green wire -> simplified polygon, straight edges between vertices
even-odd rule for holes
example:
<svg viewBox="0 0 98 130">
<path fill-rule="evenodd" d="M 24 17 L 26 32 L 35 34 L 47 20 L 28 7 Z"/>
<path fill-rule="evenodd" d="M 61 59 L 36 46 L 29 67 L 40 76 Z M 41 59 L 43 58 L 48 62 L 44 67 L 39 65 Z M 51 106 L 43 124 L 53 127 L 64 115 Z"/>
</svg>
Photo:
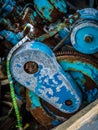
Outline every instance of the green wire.
<svg viewBox="0 0 98 130">
<path fill-rule="evenodd" d="M 16 99 L 15 94 L 13 83 L 12 77 L 10 71 L 10 63 L 8 59 L 7 62 L 7 73 L 10 86 L 10 88 L 11 96 L 13 104 L 14 107 L 17 120 L 17 124 L 16 127 L 22 130 L 22 118 L 21 118 L 19 110 Z"/>
<path fill-rule="evenodd" d="M 28 37 L 29 36 L 25 36 L 22 40 L 15 45 L 10 51 L 8 55 L 6 64 L 7 68 L 7 73 L 10 86 L 10 91 L 13 104 L 13 105 L 15 112 L 17 120 L 17 125 L 16 126 L 19 130 L 23 130 L 22 125 L 22 119 L 20 115 L 19 109 L 17 103 L 14 89 L 13 81 L 10 71 L 10 60 L 12 55 L 14 51 L 22 45 L 25 41 L 30 40 Z"/>
</svg>

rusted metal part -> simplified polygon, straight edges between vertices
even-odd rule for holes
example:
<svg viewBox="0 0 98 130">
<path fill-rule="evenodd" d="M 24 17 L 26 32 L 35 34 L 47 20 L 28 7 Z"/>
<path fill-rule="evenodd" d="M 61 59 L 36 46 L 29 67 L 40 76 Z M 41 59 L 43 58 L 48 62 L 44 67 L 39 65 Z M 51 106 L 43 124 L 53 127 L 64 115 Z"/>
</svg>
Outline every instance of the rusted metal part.
<svg viewBox="0 0 98 130">
<path fill-rule="evenodd" d="M 39 3 L 37 0 L 32 1 L 34 2 L 34 6 L 36 11 L 40 16 L 41 18 L 49 22 L 53 22 L 58 20 L 56 19 L 62 18 L 60 17 L 65 16 L 66 12 L 67 12 L 66 3 L 64 0 L 57 0 L 59 1 L 53 0 L 43 0 L 45 1 L 41 0 Z"/>
<path fill-rule="evenodd" d="M 68 120 L 57 127 L 52 130 L 93 130 L 91 129 L 96 130 L 98 129 L 98 98 L 97 100 L 90 104 L 82 110 L 76 114 Z"/>
<path fill-rule="evenodd" d="M 92 57 L 96 58 L 96 62 L 98 63 L 98 53 L 96 53 L 92 55 L 94 56 Z"/>
<path fill-rule="evenodd" d="M 33 25 L 38 25 L 39 27 L 40 23 L 42 26 L 42 22 L 43 23 L 41 18 L 40 17 L 34 10 L 29 7 L 25 10 L 23 17 L 22 16 L 22 20 L 32 24 Z"/>
<path fill-rule="evenodd" d="M 35 107 L 33 106 L 35 105 L 33 105 L 35 101 L 30 98 L 30 95 L 28 89 L 26 94 L 27 102 L 27 107 L 30 111 L 34 118 L 40 123 L 42 123 L 40 124 L 46 127 L 46 128 L 53 127 L 52 123 L 53 123 L 54 120 L 60 120 L 58 121 L 62 122 L 67 119 L 71 117 L 71 116 L 75 114 L 76 113 L 71 114 L 67 114 L 62 112 L 58 110 L 48 103 L 44 101 L 38 97 L 40 105 L 41 106 Z M 78 61 L 82 61 L 81 62 L 86 64 L 86 63 L 90 64 L 96 68 L 98 69 L 98 66 L 95 61 L 94 63 L 94 58 L 91 62 L 91 56 L 87 56 L 87 57 L 84 55 L 77 52 L 73 50 L 69 51 L 64 51 L 56 53 L 55 54 L 57 58 L 58 62 L 60 62 L 60 60 L 64 60 L 65 59 L 70 62 L 73 63 Z M 91 77 L 88 76 L 90 75 L 85 75 L 84 72 L 82 72 L 84 75 L 86 82 L 83 84 L 87 87 L 85 87 L 85 91 L 87 91 L 91 89 L 96 88 L 97 85 L 96 82 L 93 81 Z M 69 69 L 66 71 L 73 71 L 73 69 L 73 68 Z M 74 71 L 80 71 L 77 69 L 78 68 L 74 69 Z M 80 109 L 83 108 L 83 105 L 82 105 Z"/>
<path fill-rule="evenodd" d="M 68 40 L 68 39 L 70 36 L 71 32 L 69 32 L 66 37 L 59 42 L 54 48 L 53 51 L 56 51 L 61 48 L 66 40 Z"/>
<path fill-rule="evenodd" d="M 27 88 L 26 90 L 26 106 L 28 111 L 30 111 L 30 112 L 33 116 L 40 124 L 46 128 L 47 128 L 49 129 L 54 127 L 54 123 L 52 122 L 58 121 L 60 123 L 64 121 L 73 115 L 74 114 L 66 114 L 58 110 L 48 103 L 42 100 L 41 98 L 37 97 L 39 101 L 40 105 L 40 106 L 35 107 L 34 100 L 31 100 L 29 92 L 30 94 L 30 92 Z M 55 125 L 57 125 L 56 123 Z"/>
<path fill-rule="evenodd" d="M 34 107 L 32 102 L 34 101 L 31 101 L 29 94 L 30 92 L 27 88 L 26 90 L 26 104 L 27 110 L 29 110 L 35 119 L 43 126 L 47 128 L 52 128 L 53 127 L 52 124 L 51 124 L 54 119 L 50 116 L 48 114 L 44 109 L 42 106 L 36 107 Z M 38 96 L 39 100 L 40 100 L 40 99 Z"/>
<path fill-rule="evenodd" d="M 59 122 L 62 122 L 66 120 L 71 117 L 71 116 L 75 114 L 75 113 L 70 114 L 64 113 L 60 111 L 54 107 L 50 104 L 40 99 L 43 109 L 44 107 L 44 111 L 46 111 L 48 115 L 50 115 L 52 117 L 56 118 L 56 119 L 61 121 Z"/>
<path fill-rule="evenodd" d="M 73 15 L 68 19 L 62 23 L 61 23 L 55 27 L 55 29 L 50 31 L 47 33 L 42 35 L 35 40 L 42 41 L 43 41 L 55 35 L 56 34 L 65 27 L 70 24 L 72 24 L 77 20 L 79 19 L 80 15 L 81 14 L 77 13 Z M 71 23 L 71 21 L 72 21 L 72 22 Z M 31 36 L 31 38 L 32 38 L 32 37 Z"/>
<path fill-rule="evenodd" d="M 79 71 L 85 75 L 85 79 L 87 80 L 85 83 L 85 84 L 87 88 L 86 88 L 87 90 L 91 88 L 92 88 L 92 84 L 94 88 L 95 87 L 97 87 L 98 85 L 98 81 L 97 83 L 98 77 L 98 65 L 95 59 L 91 56 L 90 55 L 88 56 L 81 54 L 73 50 L 69 51 L 64 51 L 58 52 L 55 54 L 59 63 L 63 60 L 65 60 L 65 61 L 70 63 L 71 64 L 72 64 L 71 68 L 70 65 L 67 69 L 66 67 L 66 71 Z M 83 64 L 84 68 L 78 69 L 80 68 L 75 67 L 77 68 L 74 67 L 74 63 L 79 64 Z M 92 70 L 92 71 L 91 75 L 89 72 L 85 71 L 86 65 L 88 65 L 88 68 Z M 94 71 L 95 69 L 95 73 Z"/>
<path fill-rule="evenodd" d="M 61 12 L 59 12 L 59 10 L 55 8 L 52 12 L 51 14 L 52 20 L 52 22 L 54 22 L 61 19 L 66 16 L 66 14 Z"/>
<path fill-rule="evenodd" d="M 80 56 L 82 58 L 81 61 L 83 59 L 87 61 L 97 67 L 98 67 L 97 63 L 96 65 L 96 60 L 98 60 L 94 57 L 92 56 L 94 55 L 87 55 L 80 53 L 76 51 L 70 46 L 67 46 L 67 45 L 61 49 L 63 50 L 61 51 L 55 52 L 55 57 L 56 55 L 58 61 L 58 56 L 60 59 L 60 56 L 71 56 L 75 57 L 76 56 Z"/>
<path fill-rule="evenodd" d="M 15 82 L 14 85 L 16 95 L 17 101 L 18 103 L 18 100 L 21 102 L 25 100 L 26 91 L 24 87 L 17 82 Z M 21 106 L 21 104 L 18 105 Z"/>
<path fill-rule="evenodd" d="M 39 38 L 43 33 L 44 35 L 44 31 L 40 28 L 36 26 L 34 26 L 34 28 L 33 32 L 30 33 L 29 36 L 32 37 L 33 40 Z M 27 32 L 27 34 L 28 34 L 28 33 Z"/>
</svg>

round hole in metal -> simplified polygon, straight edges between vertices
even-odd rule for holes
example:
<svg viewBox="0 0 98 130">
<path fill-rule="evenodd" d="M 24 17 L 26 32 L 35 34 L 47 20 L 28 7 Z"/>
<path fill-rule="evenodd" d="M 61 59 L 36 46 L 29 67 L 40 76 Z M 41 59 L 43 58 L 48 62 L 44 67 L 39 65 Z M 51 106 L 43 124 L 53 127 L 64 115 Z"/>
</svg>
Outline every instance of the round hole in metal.
<svg viewBox="0 0 98 130">
<path fill-rule="evenodd" d="M 29 74 L 33 74 L 37 72 L 38 70 L 38 64 L 37 63 L 32 61 L 27 61 L 29 62 L 25 63 L 24 68 L 25 72 L 27 72 Z"/>
<path fill-rule="evenodd" d="M 72 105 L 72 101 L 70 100 L 66 100 L 65 103 L 67 106 L 71 106 Z"/>
</svg>

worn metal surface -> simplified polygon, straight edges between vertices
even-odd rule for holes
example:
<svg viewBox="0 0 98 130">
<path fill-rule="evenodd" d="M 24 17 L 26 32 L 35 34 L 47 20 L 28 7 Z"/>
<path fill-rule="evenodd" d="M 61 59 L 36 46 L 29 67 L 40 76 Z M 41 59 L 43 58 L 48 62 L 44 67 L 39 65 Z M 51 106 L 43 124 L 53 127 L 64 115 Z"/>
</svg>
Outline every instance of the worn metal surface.
<svg viewBox="0 0 98 130">
<path fill-rule="evenodd" d="M 80 19 L 83 19 L 78 21 L 77 21 L 76 25 L 73 28 L 71 35 L 71 42 L 74 48 L 78 51 L 85 54 L 92 54 L 98 52 L 98 40 L 97 42 L 98 38 L 97 40 L 98 34 L 98 10 L 91 8 L 85 8 L 87 9 L 78 10 L 77 12 L 81 13 L 80 14 Z"/>
<path fill-rule="evenodd" d="M 70 34 L 70 29 L 67 28 L 69 27 L 67 27 L 63 28 L 60 32 L 59 30 L 59 33 L 58 33 L 61 38 L 64 39 L 68 34 L 69 32 Z M 70 43 L 70 37 L 63 43 L 68 44 Z"/>
<path fill-rule="evenodd" d="M 98 97 L 98 93 L 97 82 L 96 83 L 97 79 L 94 82 L 93 79 L 92 75 L 97 78 L 97 76 L 93 73 L 90 77 L 88 73 L 93 66 L 93 69 L 98 71 L 98 68 L 97 63 L 94 62 L 94 58 L 92 61 L 90 59 L 92 58 L 90 56 L 86 56 L 75 51 L 69 50 L 67 51 L 65 51 L 59 52 L 55 54 L 59 63 L 64 67 L 64 70 L 70 72 L 71 75 L 78 85 L 79 88 L 81 88 L 83 96 L 82 107 L 80 108 L 81 110 L 84 105 L 90 103 L 93 101 Z M 39 123 L 40 121 L 42 125 L 46 127 L 46 128 L 52 126 L 50 127 L 55 127 L 57 125 L 61 124 L 65 120 L 72 116 L 72 114 L 69 114 L 63 113 L 52 106 L 38 97 L 38 96 L 33 93 L 34 92 L 29 91 L 29 93 L 27 95 L 27 104 L 28 108 L 32 114 L 36 119 Z M 81 71 L 81 69 L 79 69 L 80 64 L 82 66 L 88 65 L 87 66 L 91 65 L 89 66 L 91 67 L 83 67 Z M 45 124 L 45 121 L 47 121 L 47 124 Z M 40 113 L 40 114 L 35 114 L 36 113 Z M 41 119 L 40 119 L 40 115 L 41 114 Z M 76 65 L 74 68 L 74 64 Z M 44 120 L 40 120 L 42 119 Z"/>
<path fill-rule="evenodd" d="M 80 18 L 80 14 L 78 13 L 76 13 L 70 17 L 66 20 L 65 21 L 58 24 L 57 25 L 54 29 L 49 31 L 48 33 L 42 35 L 35 40 L 42 41 L 43 41 L 53 36 L 63 29 L 67 26 L 71 24 L 72 25 Z"/>
<path fill-rule="evenodd" d="M 49 21 L 50 22 L 57 21 L 55 20 L 59 19 L 67 13 L 67 6 L 65 1 L 63 0 L 40 0 L 39 2 L 36 0 L 32 1 L 34 2 L 34 6 L 36 10 L 36 11 L 40 16 L 41 17 L 45 20 Z"/>
<path fill-rule="evenodd" d="M 23 37 L 23 32 L 20 32 L 16 34 L 11 31 L 6 30 L 2 30 L 1 32 L 0 30 L 0 35 L 4 37 L 6 40 L 10 42 L 14 45 L 18 43 Z"/>
<path fill-rule="evenodd" d="M 42 20 L 38 14 L 36 14 L 38 13 L 31 8 L 30 7 L 26 8 L 26 9 L 23 16 L 22 17 L 23 22 L 24 21 L 28 21 L 26 22 L 33 24 L 34 25 L 38 25 L 42 24 L 43 21 Z"/>
<path fill-rule="evenodd" d="M 26 107 L 31 113 L 36 120 L 43 126 L 46 128 L 52 128 L 53 126 L 52 121 L 56 119 L 53 119 L 44 109 L 41 104 L 40 100 L 41 100 L 34 92 L 27 90 L 26 91 L 26 103 L 27 101 Z"/>
<path fill-rule="evenodd" d="M 95 60 L 93 58 L 91 62 L 91 59 L 92 57 L 81 54 L 77 53 L 79 52 L 73 51 L 66 51 L 68 52 L 64 51 L 62 51 L 57 53 L 56 54 L 57 59 L 59 62 L 61 66 L 62 64 L 62 66 L 65 71 L 68 70 L 72 71 L 76 70 L 76 69 L 82 73 L 83 73 L 92 79 L 96 84 L 97 86 L 98 84 L 98 66 Z"/>
<path fill-rule="evenodd" d="M 84 19 L 90 19 L 98 21 L 98 10 L 97 10 L 93 8 L 83 8 L 85 9 L 77 10 L 77 12 L 79 12 L 81 16 L 80 17 Z"/>
<path fill-rule="evenodd" d="M 87 21 L 83 21 L 83 22 L 75 26 L 72 32 L 71 37 L 71 41 L 74 48 L 78 51 L 82 53 L 88 54 L 92 54 L 98 52 L 98 40 L 97 42 L 98 38 L 97 40 L 98 34 L 98 26 L 97 22 Z"/>
<path fill-rule="evenodd" d="M 81 93 L 78 89 L 77 86 L 72 79 L 68 73 L 63 71 L 63 70 L 56 61 L 55 57 L 52 51 L 45 45 L 41 43 L 32 41 L 32 42 L 25 43 L 25 45 L 21 46 L 24 48 L 20 48 L 16 53 L 15 51 L 15 56 L 13 53 L 13 56 L 11 60 L 11 70 L 12 74 L 16 80 L 17 81 L 21 84 L 26 87 L 30 90 L 34 92 L 40 97 L 48 102 L 61 111 L 67 113 L 72 113 L 78 110 L 81 104 Z M 27 66 L 29 61 L 33 62 L 31 63 L 31 67 L 28 68 Z M 72 104 L 67 104 L 68 101 L 72 102 L 70 103 Z M 64 96 L 62 98 L 62 94 L 66 96 Z M 37 70 L 34 69 L 38 68 L 37 69 Z M 21 77 L 20 75 L 21 72 Z M 74 91 L 71 90 L 73 89 Z M 33 83 L 33 87 L 32 85 Z"/>
<path fill-rule="evenodd" d="M 97 130 L 98 128 L 98 98 L 97 100 L 89 105 L 78 113 L 68 120 L 60 125 L 56 128 L 52 129 L 55 130 L 93 130 L 91 129 Z"/>
<path fill-rule="evenodd" d="M 98 96 L 98 67 L 97 63 L 94 62 L 96 61 L 91 61 L 91 58 L 93 57 L 86 56 L 82 54 L 77 53 L 79 52 L 71 51 L 65 51 L 60 52 L 56 54 L 57 58 L 57 59 L 59 63 L 65 71 L 69 71 L 74 79 L 82 90 L 82 92 L 83 92 L 85 96 L 83 96 L 84 100 L 84 102 L 89 102 L 89 103 L 95 100 Z"/>
<path fill-rule="evenodd" d="M 89 103 L 90 103 L 98 97 L 98 67 L 97 62 L 89 59 L 89 56 L 82 55 L 78 53 L 63 52 L 58 55 L 56 60 L 52 51 L 48 47 L 35 44 L 38 42 L 27 43 L 28 45 L 23 42 L 32 40 L 41 41 L 48 44 L 50 48 L 54 49 L 58 46 L 61 51 L 63 47 L 58 45 L 64 42 L 65 39 L 67 43 L 71 43 L 70 39 L 71 29 L 73 29 L 80 26 L 80 24 L 88 22 L 89 23 L 88 30 L 92 31 L 92 34 L 87 33 L 84 37 L 84 41 L 89 44 L 91 44 L 90 47 L 94 46 L 96 48 L 97 44 L 94 32 L 97 34 L 97 29 L 98 11 L 90 8 L 76 11 L 71 8 L 67 6 L 68 1 L 62 0 L 28 0 L 30 1 L 24 0 L 4 0 L 0 2 L 0 57 L 2 56 L 5 60 L 8 53 L 11 48 L 12 49 L 8 55 L 7 70 L 9 67 L 10 58 L 12 58 L 10 64 L 13 68 L 13 77 L 11 80 L 10 69 L 8 70 L 8 74 L 10 85 L 14 86 L 15 92 L 11 91 L 13 102 L 15 109 L 18 122 L 21 122 L 21 117 L 19 120 L 19 112 L 15 103 L 15 98 L 22 103 L 18 106 L 21 108 L 22 104 L 26 103 L 27 108 L 31 113 L 36 120 L 42 125 L 49 129 L 58 125 L 73 115 L 79 110 L 80 110 Z M 3 75 L 3 79 L 1 72 L 0 79 L 0 90 L 1 86 L 5 86 L 8 82 Z M 83 1 L 78 1 L 85 7 L 87 3 Z M 90 0 L 90 7 L 94 4 L 95 7 L 95 0 L 93 4 Z M 15 79 L 23 85 L 23 87 L 18 83 L 14 81 Z M 64 37 L 69 33 L 68 40 Z M 90 27 L 90 23 L 97 26 Z M 78 28 L 76 34 L 80 32 L 80 28 Z M 24 112 L 22 116 L 24 121 L 25 112 Z M 44 30 L 45 25 L 49 30 Z M 78 12 L 74 15 L 71 15 L 75 12 Z M 79 4 L 75 1 L 75 5 Z M 27 93 L 25 97 L 25 89 Z M 81 9 L 80 5 L 77 7 Z M 68 29 L 66 32 L 66 25 Z M 85 29 L 87 27 L 81 26 Z M 56 62 L 58 58 L 59 63 Z M 82 20 L 80 19 L 88 19 L 86 20 Z M 21 126 L 18 124 L 21 130 Z M 13 48 L 11 46 L 15 45 Z M 26 96 L 26 101 L 24 100 Z M 87 20 L 90 19 L 90 22 Z M 75 22 L 75 26 L 73 26 Z"/>
<path fill-rule="evenodd" d="M 7 0 L 5 0 L 2 2 L 1 0 L 0 4 L 2 4 L 2 6 L 0 10 L 0 18 L 5 17 L 10 13 L 11 13 L 14 8 L 14 7 L 16 3 L 17 2 L 10 0 L 11 1 Z"/>
</svg>

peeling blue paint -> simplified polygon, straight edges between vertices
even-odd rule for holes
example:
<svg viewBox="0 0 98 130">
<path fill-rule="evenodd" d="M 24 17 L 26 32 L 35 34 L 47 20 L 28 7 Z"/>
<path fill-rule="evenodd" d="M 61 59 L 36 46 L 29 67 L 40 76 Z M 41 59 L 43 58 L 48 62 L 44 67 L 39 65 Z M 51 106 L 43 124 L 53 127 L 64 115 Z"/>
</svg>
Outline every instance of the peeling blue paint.
<svg viewBox="0 0 98 130">
<path fill-rule="evenodd" d="M 98 52 L 98 24 L 96 23 L 91 22 L 87 21 L 86 22 L 82 22 L 80 25 L 76 25 L 78 26 L 74 28 L 72 33 L 71 36 L 71 40 L 72 44 L 76 50 L 78 50 L 80 52 L 87 54 L 92 54 Z"/>
<path fill-rule="evenodd" d="M 2 30 L 1 32 L 0 30 L 0 35 L 6 39 L 6 40 L 10 42 L 14 45 L 16 45 L 23 37 L 23 32 L 20 32 L 16 34 L 11 31 L 6 30 Z"/>
<path fill-rule="evenodd" d="M 61 59 L 60 64 L 65 71 L 67 70 L 71 70 L 72 71 L 77 70 L 83 73 L 89 77 L 98 85 L 98 69 L 95 69 L 97 68 L 92 65 L 91 64 L 79 61 L 71 62 L 69 60 L 69 62 L 65 59 L 63 60 L 62 61 Z"/>
<path fill-rule="evenodd" d="M 51 22 L 53 18 L 52 17 L 52 12 L 56 9 L 54 8 L 58 9 L 56 11 L 58 10 L 59 12 L 66 13 L 67 12 L 66 3 L 64 0 L 49 0 L 51 1 L 47 0 L 43 0 L 37 1 L 39 0 L 34 0 L 34 4 L 36 11 L 40 16 L 41 17 L 44 19 L 45 19 Z"/>
<path fill-rule="evenodd" d="M 82 96 L 82 95 L 76 84 L 72 78 L 71 77 L 69 73 L 65 72 L 64 71 L 59 64 L 58 64 L 54 55 L 50 48 L 47 46 L 39 42 L 33 41 L 32 42 L 28 42 L 24 44 L 23 49 L 21 46 L 20 50 L 16 51 L 12 58 L 11 63 L 11 71 L 13 75 L 16 80 L 18 79 L 18 83 L 19 81 L 23 86 L 27 87 L 30 91 L 36 92 L 34 93 L 43 99 L 61 111 L 67 113 L 72 113 L 78 110 L 81 104 Z M 32 74 L 26 73 L 24 69 L 24 65 L 29 61 L 36 62 L 37 65 L 38 63 L 38 70 L 36 73 Z M 72 105 L 68 105 L 64 103 L 68 100 L 72 101 Z M 17 67 L 17 63 L 20 64 L 21 68 Z M 20 75 L 21 72 L 21 77 Z M 29 58 L 26 58 L 27 57 Z"/>
</svg>

